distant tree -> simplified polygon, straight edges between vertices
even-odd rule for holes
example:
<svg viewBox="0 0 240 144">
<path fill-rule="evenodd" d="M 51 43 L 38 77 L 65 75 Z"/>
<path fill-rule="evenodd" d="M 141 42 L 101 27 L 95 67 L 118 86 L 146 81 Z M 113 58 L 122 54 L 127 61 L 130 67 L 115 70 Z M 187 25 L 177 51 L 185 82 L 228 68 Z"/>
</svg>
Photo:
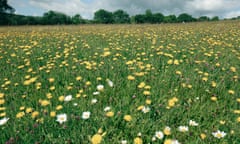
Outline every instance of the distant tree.
<svg viewBox="0 0 240 144">
<path fill-rule="evenodd" d="M 176 23 L 177 21 L 177 17 L 174 15 L 169 15 L 164 17 L 164 22 L 167 23 Z"/>
<path fill-rule="evenodd" d="M 198 18 L 198 21 L 209 21 L 210 19 L 210 18 L 206 16 L 202 16 Z"/>
<path fill-rule="evenodd" d="M 75 24 L 82 24 L 86 23 L 84 19 L 82 18 L 80 14 L 77 14 L 73 16 L 72 19 L 72 23 Z"/>
<path fill-rule="evenodd" d="M 130 23 L 130 18 L 128 13 L 122 10 L 118 10 L 113 13 L 113 17 L 114 23 Z"/>
<path fill-rule="evenodd" d="M 180 14 L 177 18 L 177 21 L 180 22 L 190 22 L 195 21 L 193 17 L 190 15 L 186 13 L 184 13 Z"/>
<path fill-rule="evenodd" d="M 114 22 L 113 16 L 112 12 L 107 11 L 103 9 L 101 9 L 97 11 L 94 13 L 94 20 L 98 23 L 109 24 Z"/>
<path fill-rule="evenodd" d="M 154 14 L 153 15 L 153 23 L 159 23 L 164 22 L 164 15 L 160 13 L 156 13 Z"/>
<path fill-rule="evenodd" d="M 152 12 L 149 8 L 147 11 L 146 9 L 145 16 L 145 21 L 144 19 L 145 23 L 154 23 L 154 17 Z"/>
<path fill-rule="evenodd" d="M 211 21 L 219 21 L 219 17 L 217 16 L 213 16 L 215 17 L 212 17 Z"/>
<path fill-rule="evenodd" d="M 71 22 L 71 18 L 68 16 L 62 13 L 53 11 L 48 11 L 50 12 L 44 13 L 43 18 L 43 24 L 48 24 L 52 25 L 57 24 L 70 24 Z"/>
<path fill-rule="evenodd" d="M 145 15 L 141 14 L 136 14 L 138 15 L 135 15 L 134 19 L 135 23 L 139 24 L 144 23 L 145 23 Z"/>
</svg>

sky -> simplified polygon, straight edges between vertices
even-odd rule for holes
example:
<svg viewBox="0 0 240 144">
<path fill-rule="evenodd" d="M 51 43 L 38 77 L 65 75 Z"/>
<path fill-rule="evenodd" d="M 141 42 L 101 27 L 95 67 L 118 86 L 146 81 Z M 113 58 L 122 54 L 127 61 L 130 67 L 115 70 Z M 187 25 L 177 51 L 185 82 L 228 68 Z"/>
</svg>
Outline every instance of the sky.
<svg viewBox="0 0 240 144">
<path fill-rule="evenodd" d="M 42 16 L 46 12 L 50 10 L 61 12 L 66 14 L 72 16 L 76 14 L 80 14 L 83 18 L 88 19 L 93 19 L 94 14 L 97 10 L 102 9 L 113 12 L 119 9 L 126 11 L 130 16 L 138 14 L 143 14 L 148 8 L 154 13 L 160 12 L 165 15 L 175 14 L 177 16 L 182 13 L 187 13 L 193 16 L 193 17 L 206 16 L 210 17 L 217 16 L 221 18 L 230 18 L 240 16 L 240 0 L 8 0 L 8 4 L 16 9 L 16 14 L 19 14 L 31 16 Z"/>
</svg>

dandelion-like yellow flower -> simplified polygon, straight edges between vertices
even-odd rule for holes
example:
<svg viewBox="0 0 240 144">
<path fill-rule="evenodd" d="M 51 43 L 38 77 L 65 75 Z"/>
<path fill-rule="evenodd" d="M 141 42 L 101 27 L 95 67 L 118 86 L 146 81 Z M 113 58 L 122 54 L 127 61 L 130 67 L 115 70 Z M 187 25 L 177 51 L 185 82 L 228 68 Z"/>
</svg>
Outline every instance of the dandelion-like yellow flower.
<svg viewBox="0 0 240 144">
<path fill-rule="evenodd" d="M 50 113 L 50 117 L 55 117 L 56 116 L 56 112 L 55 111 L 51 111 Z"/>
<path fill-rule="evenodd" d="M 77 76 L 76 79 L 78 81 L 82 80 L 82 77 L 81 76 Z"/>
<path fill-rule="evenodd" d="M 232 90 L 229 90 L 228 93 L 232 95 L 236 93 Z"/>
<path fill-rule="evenodd" d="M 102 140 L 102 135 L 98 134 L 96 134 L 92 136 L 91 141 L 92 144 L 100 144 Z"/>
<path fill-rule="evenodd" d="M 200 136 L 203 141 L 206 137 L 206 134 L 202 133 L 201 132 Z"/>
<path fill-rule="evenodd" d="M 0 93 L 0 98 L 3 98 L 4 97 L 4 93 Z"/>
<path fill-rule="evenodd" d="M 26 114 L 24 112 L 20 112 L 16 114 L 16 118 L 20 118 L 24 116 Z"/>
<path fill-rule="evenodd" d="M 4 99 L 0 99 L 0 105 L 5 103 L 5 100 Z"/>
<path fill-rule="evenodd" d="M 56 108 L 56 110 L 60 110 L 64 107 L 62 105 L 58 105 Z"/>
<path fill-rule="evenodd" d="M 47 80 L 51 83 L 52 83 L 56 80 L 54 78 L 50 78 Z"/>
<path fill-rule="evenodd" d="M 166 126 L 163 131 L 164 134 L 167 135 L 171 135 L 171 128 L 167 126 Z"/>
<path fill-rule="evenodd" d="M 126 78 L 129 80 L 135 80 L 135 77 L 131 75 L 130 75 Z"/>
<path fill-rule="evenodd" d="M 37 117 L 39 114 L 39 112 L 38 111 L 34 111 L 31 116 L 33 119 Z"/>
<path fill-rule="evenodd" d="M 39 102 L 41 105 L 42 106 L 46 106 L 50 104 L 50 101 L 46 100 L 39 100 Z"/>
<path fill-rule="evenodd" d="M 143 142 L 141 138 L 140 137 L 136 137 L 134 140 L 134 144 L 143 144 Z"/>
<path fill-rule="evenodd" d="M 131 115 L 125 115 L 124 118 L 125 121 L 130 122 L 132 119 Z"/>
<path fill-rule="evenodd" d="M 113 117 L 114 116 L 114 112 L 110 111 L 106 113 L 106 116 L 109 117 Z"/>
</svg>

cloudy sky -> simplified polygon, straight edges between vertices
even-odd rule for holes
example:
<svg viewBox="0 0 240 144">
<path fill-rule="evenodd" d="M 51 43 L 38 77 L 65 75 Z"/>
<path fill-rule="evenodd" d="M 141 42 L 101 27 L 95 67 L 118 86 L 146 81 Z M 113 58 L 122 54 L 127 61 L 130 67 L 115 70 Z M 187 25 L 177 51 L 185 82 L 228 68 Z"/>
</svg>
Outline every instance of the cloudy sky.
<svg viewBox="0 0 240 144">
<path fill-rule="evenodd" d="M 71 16 L 76 14 L 80 14 L 83 18 L 92 19 L 95 11 L 100 9 L 104 9 L 112 12 L 118 9 L 122 9 L 126 11 L 131 15 L 143 13 L 148 9 L 151 9 L 153 13 L 157 12 L 161 12 L 165 15 L 173 14 L 178 15 L 181 13 L 186 13 L 190 14 L 195 17 L 197 17 L 205 15 L 210 17 L 217 16 L 221 18 L 229 18 L 233 17 L 240 16 L 240 0 L 8 0 L 9 5 L 10 5 L 16 9 L 16 13 L 19 14 L 27 15 L 42 16 L 44 12 L 51 10 L 62 12 L 66 14 Z"/>
</svg>

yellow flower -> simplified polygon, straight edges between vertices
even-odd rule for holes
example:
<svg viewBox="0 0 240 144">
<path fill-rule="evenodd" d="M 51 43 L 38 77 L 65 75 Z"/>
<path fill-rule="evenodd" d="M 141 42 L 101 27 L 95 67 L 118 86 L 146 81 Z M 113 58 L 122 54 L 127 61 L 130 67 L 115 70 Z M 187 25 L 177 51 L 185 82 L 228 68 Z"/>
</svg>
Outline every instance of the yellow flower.
<svg viewBox="0 0 240 144">
<path fill-rule="evenodd" d="M 106 116 L 109 117 L 113 117 L 114 116 L 114 112 L 110 111 L 106 113 Z"/>
<path fill-rule="evenodd" d="M 230 71 L 235 72 L 236 72 L 236 68 L 234 67 L 230 67 Z"/>
<path fill-rule="evenodd" d="M 167 64 L 171 65 L 172 63 L 173 65 L 173 60 L 171 59 L 167 61 Z"/>
<path fill-rule="evenodd" d="M 31 116 L 33 119 L 37 117 L 39 114 L 39 112 L 38 111 L 34 111 Z"/>
<path fill-rule="evenodd" d="M 138 111 L 143 109 L 145 107 L 142 105 L 137 108 Z"/>
<path fill-rule="evenodd" d="M 34 110 L 31 108 L 27 108 L 26 111 L 26 113 L 30 113 Z"/>
<path fill-rule="evenodd" d="M 90 80 L 89 82 L 88 80 L 85 84 L 86 86 L 90 86 L 91 84 Z"/>
<path fill-rule="evenodd" d="M 164 144 L 172 144 L 172 140 L 170 139 L 166 139 L 164 142 Z"/>
<path fill-rule="evenodd" d="M 55 81 L 55 79 L 54 78 L 50 78 L 47 80 L 51 83 Z"/>
<path fill-rule="evenodd" d="M 82 80 L 82 77 L 81 76 L 77 76 L 76 79 L 78 81 Z"/>
<path fill-rule="evenodd" d="M 229 90 L 228 93 L 232 95 L 236 93 L 232 90 Z"/>
<path fill-rule="evenodd" d="M 102 135 L 98 134 L 94 134 L 96 135 L 92 136 L 91 141 L 92 144 L 100 144 L 102 140 Z"/>
<path fill-rule="evenodd" d="M 238 121 L 240 124 L 240 117 L 238 117 L 237 119 L 237 123 Z"/>
<path fill-rule="evenodd" d="M 175 73 L 178 75 L 182 75 L 181 71 L 176 71 Z"/>
<path fill-rule="evenodd" d="M 217 97 L 216 96 L 212 96 L 211 99 L 213 101 L 217 101 Z"/>
<path fill-rule="evenodd" d="M 20 112 L 16 114 L 16 118 L 20 118 L 24 116 L 26 114 L 24 112 Z"/>
<path fill-rule="evenodd" d="M 61 96 L 57 99 L 60 101 L 64 101 L 65 97 L 63 96 Z"/>
<path fill-rule="evenodd" d="M 151 100 L 149 99 L 148 99 L 144 102 L 149 105 L 151 104 Z"/>
<path fill-rule="evenodd" d="M 55 111 L 51 111 L 50 113 L 50 117 L 55 117 L 56 116 L 56 112 Z"/>
<path fill-rule="evenodd" d="M 144 88 L 145 85 L 147 85 L 143 82 L 141 82 L 138 86 L 138 88 L 141 88 L 139 89 Z"/>
<path fill-rule="evenodd" d="M 42 106 L 46 106 L 50 104 L 50 101 L 46 100 L 39 100 L 39 102 L 41 105 Z"/>
<path fill-rule="evenodd" d="M 202 80 L 206 82 L 207 80 L 208 82 L 208 78 L 207 77 L 203 77 Z"/>
<path fill-rule="evenodd" d="M 212 87 L 216 87 L 216 82 L 212 81 L 211 83 Z"/>
<path fill-rule="evenodd" d="M 130 122 L 132 119 L 131 115 L 125 115 L 124 118 L 124 120 Z"/>
<path fill-rule="evenodd" d="M 240 98 L 237 98 L 236 101 L 240 103 Z"/>
<path fill-rule="evenodd" d="M 51 86 L 50 89 L 50 90 L 54 91 L 52 90 L 55 90 L 55 86 Z"/>
<path fill-rule="evenodd" d="M 143 88 L 145 89 L 149 89 L 147 90 L 151 89 L 151 86 L 147 85 Z"/>
<path fill-rule="evenodd" d="M 167 126 L 166 126 L 163 131 L 164 134 L 166 135 L 170 135 L 171 133 L 171 128 Z"/>
<path fill-rule="evenodd" d="M 135 80 L 135 77 L 131 75 L 130 75 L 126 78 L 129 80 Z"/>
<path fill-rule="evenodd" d="M 60 110 L 64 107 L 62 105 L 58 105 L 56 108 L 56 110 Z"/>
<path fill-rule="evenodd" d="M 4 97 L 4 93 L 0 93 L 0 98 L 3 98 Z"/>
<path fill-rule="evenodd" d="M 0 107 L 0 111 L 2 111 L 6 110 L 6 107 Z"/>
<path fill-rule="evenodd" d="M 136 137 L 134 140 L 134 144 L 143 144 L 143 142 L 141 138 L 140 137 Z"/>
<path fill-rule="evenodd" d="M 202 133 L 200 135 L 201 139 L 205 140 L 204 139 L 206 138 L 206 134 Z"/>
<path fill-rule="evenodd" d="M 0 99 L 0 105 L 5 103 L 5 100 L 4 99 Z"/>
<path fill-rule="evenodd" d="M 214 64 L 218 67 L 220 66 L 220 63 L 218 63 Z"/>
<path fill-rule="evenodd" d="M 51 93 L 47 93 L 46 95 L 48 99 L 51 99 L 52 98 L 52 94 Z"/>
<path fill-rule="evenodd" d="M 6 116 L 6 112 L 2 112 L 4 113 L 0 113 L 0 117 L 5 117 Z"/>
<path fill-rule="evenodd" d="M 152 93 L 149 91 L 144 91 L 143 94 L 147 96 L 148 96 Z"/>
</svg>

